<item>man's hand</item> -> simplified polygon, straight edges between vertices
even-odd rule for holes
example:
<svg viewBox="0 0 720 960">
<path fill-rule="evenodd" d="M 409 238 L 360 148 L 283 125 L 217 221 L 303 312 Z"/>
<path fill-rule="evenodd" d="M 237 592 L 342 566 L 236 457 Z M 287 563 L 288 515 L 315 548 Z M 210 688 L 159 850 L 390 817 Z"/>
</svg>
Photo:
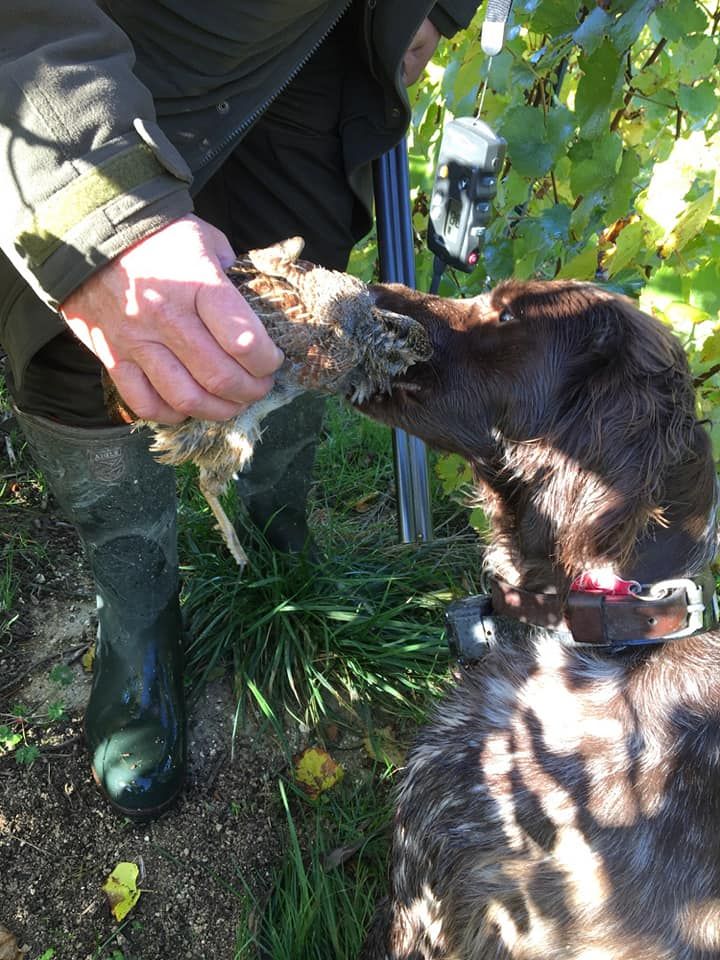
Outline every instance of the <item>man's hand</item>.
<svg viewBox="0 0 720 960">
<path fill-rule="evenodd" d="M 189 416 L 212 420 L 229 419 L 251 402 L 265 395 L 272 386 L 272 375 L 281 364 L 284 356 L 269 338 L 260 320 L 223 272 L 236 258 L 224 234 L 193 215 L 187 215 L 140 241 L 91 276 L 62 305 L 62 313 L 71 330 L 104 364 L 126 403 L 140 418 L 177 424 Z"/>
<path fill-rule="evenodd" d="M 403 60 L 403 79 L 406 85 L 410 86 L 417 81 L 434 53 L 440 39 L 440 33 L 427 17 L 423 22 L 411 41 Z"/>
</svg>

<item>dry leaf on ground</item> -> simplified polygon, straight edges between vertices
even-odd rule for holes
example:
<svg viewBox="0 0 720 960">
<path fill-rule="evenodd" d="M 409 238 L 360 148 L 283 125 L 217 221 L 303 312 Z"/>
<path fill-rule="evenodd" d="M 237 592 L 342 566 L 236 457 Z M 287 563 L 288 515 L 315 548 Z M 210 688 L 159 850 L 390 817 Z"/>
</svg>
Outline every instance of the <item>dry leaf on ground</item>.
<svg viewBox="0 0 720 960">
<path fill-rule="evenodd" d="M 396 741 L 392 728 L 387 726 L 382 728 L 375 729 L 363 738 L 363 746 L 369 757 L 379 762 L 389 764 L 395 767 L 402 767 L 405 762 L 406 750 Z"/>
<path fill-rule="evenodd" d="M 307 795 L 314 799 L 337 784 L 345 774 L 342 766 L 332 759 L 328 752 L 319 748 L 314 747 L 306 749 L 295 761 L 295 778 Z"/>
<path fill-rule="evenodd" d="M 116 920 L 120 922 L 136 904 L 140 896 L 140 891 L 137 887 L 137 881 L 139 870 L 136 864 L 128 862 L 120 862 L 111 873 L 102 888 L 106 895 L 112 912 Z"/>
</svg>

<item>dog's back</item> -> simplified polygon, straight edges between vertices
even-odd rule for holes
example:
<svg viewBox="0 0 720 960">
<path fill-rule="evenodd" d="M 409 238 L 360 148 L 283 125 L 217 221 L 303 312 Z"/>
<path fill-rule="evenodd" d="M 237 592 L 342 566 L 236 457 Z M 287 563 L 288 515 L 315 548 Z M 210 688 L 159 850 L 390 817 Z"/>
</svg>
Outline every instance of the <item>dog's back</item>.
<svg viewBox="0 0 720 960">
<path fill-rule="evenodd" d="M 455 957 L 476 960 L 705 960 L 720 956 L 720 712 L 719 636 L 676 640 L 669 649 L 614 661 L 559 646 L 553 637 L 529 637 L 495 649 L 457 684 L 413 749 L 399 794 L 394 840 L 391 899 L 364 956 L 408 960 Z"/>
<path fill-rule="evenodd" d="M 463 671 L 411 752 L 399 792 L 393 847 L 391 895 L 377 917 L 361 956 L 373 960 L 704 960 L 720 957 L 720 634 L 716 630 L 637 648 L 592 649 L 569 644 L 554 631 L 498 617 L 493 645 L 472 669 Z M 575 577 L 594 567 L 644 584 L 706 572 L 715 547 L 715 476 L 706 435 L 695 420 L 692 383 L 681 349 L 664 329 L 625 301 L 585 284 L 507 284 L 481 303 L 455 307 L 395 289 L 380 292 L 391 308 L 422 318 L 437 350 L 432 362 L 410 370 L 397 393 L 366 405 L 365 412 L 469 458 L 493 528 L 489 550 L 495 572 L 523 591 L 564 603 Z"/>
</svg>

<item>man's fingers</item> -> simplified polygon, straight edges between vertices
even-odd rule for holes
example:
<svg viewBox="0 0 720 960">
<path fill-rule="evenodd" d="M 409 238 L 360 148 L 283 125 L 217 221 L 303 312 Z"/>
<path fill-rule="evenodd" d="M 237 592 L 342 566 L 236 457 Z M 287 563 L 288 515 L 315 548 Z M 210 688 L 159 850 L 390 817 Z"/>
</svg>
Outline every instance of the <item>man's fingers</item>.
<svg viewBox="0 0 720 960">
<path fill-rule="evenodd" d="M 130 362 L 122 362 L 114 366 L 112 376 L 115 386 L 125 402 L 135 415 L 141 419 L 151 420 L 166 424 L 177 424 L 186 419 L 185 415 L 175 410 L 163 400 L 137 365 Z"/>
<path fill-rule="evenodd" d="M 224 233 L 210 224 L 206 224 L 210 228 L 209 233 L 213 251 L 217 257 L 223 269 L 226 270 L 234 264 L 236 259 L 235 253 L 229 241 Z"/>
<path fill-rule="evenodd" d="M 273 343 L 259 319 L 228 278 L 222 277 L 218 285 L 203 285 L 198 287 L 195 299 L 196 312 L 212 336 L 228 354 L 237 360 L 248 373 L 257 378 L 264 378 L 273 374 L 282 364 L 284 357 L 282 351 Z"/>
<path fill-rule="evenodd" d="M 181 420 L 187 417 L 217 421 L 230 419 L 242 410 L 247 404 L 228 401 L 210 393 L 192 376 L 184 364 L 169 350 L 159 343 L 144 344 L 137 352 L 136 362 L 158 395 L 179 415 Z M 117 379 L 114 371 L 113 378 Z"/>
</svg>

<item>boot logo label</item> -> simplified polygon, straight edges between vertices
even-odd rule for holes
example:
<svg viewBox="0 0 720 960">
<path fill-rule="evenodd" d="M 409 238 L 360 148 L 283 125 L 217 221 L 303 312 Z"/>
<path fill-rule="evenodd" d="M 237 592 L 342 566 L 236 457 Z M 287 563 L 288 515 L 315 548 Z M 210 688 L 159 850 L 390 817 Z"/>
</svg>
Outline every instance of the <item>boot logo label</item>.
<svg viewBox="0 0 720 960">
<path fill-rule="evenodd" d="M 98 481 L 108 483 L 116 482 L 125 476 L 126 471 L 120 447 L 109 447 L 93 451 L 89 457 L 91 470 Z"/>
</svg>

